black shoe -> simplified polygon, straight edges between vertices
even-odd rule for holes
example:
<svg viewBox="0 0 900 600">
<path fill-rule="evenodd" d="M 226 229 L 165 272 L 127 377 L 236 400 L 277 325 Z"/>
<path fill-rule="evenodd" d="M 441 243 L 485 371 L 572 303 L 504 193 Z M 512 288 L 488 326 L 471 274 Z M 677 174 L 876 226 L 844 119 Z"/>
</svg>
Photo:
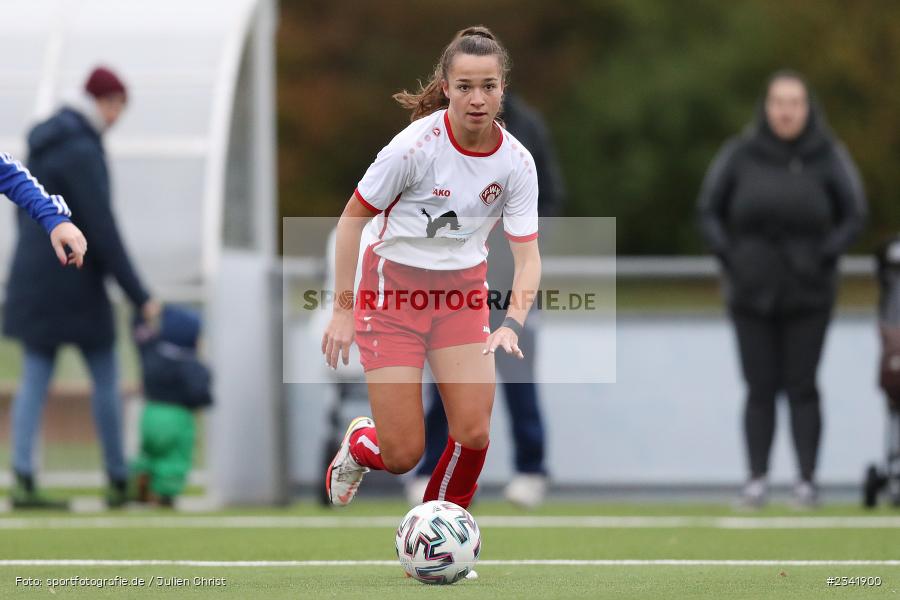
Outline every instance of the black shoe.
<svg viewBox="0 0 900 600">
<path fill-rule="evenodd" d="M 127 480 L 118 480 L 114 481 L 111 481 L 107 488 L 105 498 L 107 507 L 111 509 L 116 509 L 124 507 L 129 500 L 128 493 L 128 484 Z"/>
<path fill-rule="evenodd" d="M 68 510 L 69 506 L 67 501 L 48 498 L 37 489 L 32 476 L 18 473 L 15 473 L 15 482 L 10 492 L 11 503 L 14 509 L 38 509 L 61 510 Z"/>
</svg>

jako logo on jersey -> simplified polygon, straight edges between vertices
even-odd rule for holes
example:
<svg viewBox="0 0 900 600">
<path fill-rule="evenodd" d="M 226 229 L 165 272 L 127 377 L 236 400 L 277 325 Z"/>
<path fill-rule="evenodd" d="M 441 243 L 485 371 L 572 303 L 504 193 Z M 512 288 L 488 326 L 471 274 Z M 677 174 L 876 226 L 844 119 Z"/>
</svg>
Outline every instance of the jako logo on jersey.
<svg viewBox="0 0 900 600">
<path fill-rule="evenodd" d="M 437 197 L 444 197 L 449 198 L 451 195 L 451 190 L 447 189 L 443 189 L 435 188 L 433 190 L 433 195 Z"/>
<path fill-rule="evenodd" d="M 488 186 L 480 193 L 480 197 L 483 203 L 489 206 L 499 197 L 503 190 L 499 183 L 495 182 Z"/>
</svg>

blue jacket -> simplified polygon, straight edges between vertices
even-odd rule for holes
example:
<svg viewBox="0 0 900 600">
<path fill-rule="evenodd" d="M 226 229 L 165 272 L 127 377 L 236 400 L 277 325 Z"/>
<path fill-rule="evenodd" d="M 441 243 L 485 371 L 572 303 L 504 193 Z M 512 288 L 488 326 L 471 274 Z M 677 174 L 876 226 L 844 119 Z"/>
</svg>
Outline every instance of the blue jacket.
<svg viewBox="0 0 900 600">
<path fill-rule="evenodd" d="M 154 331 L 146 325 L 140 315 L 136 315 L 134 322 L 134 337 L 138 347 L 141 362 L 144 393 L 147 400 L 179 405 L 191 410 L 207 407 L 213 403 L 211 392 L 212 378 L 210 371 L 197 357 L 197 342 L 200 334 L 201 324 L 199 314 L 190 309 L 169 305 L 163 308 L 159 330 Z"/>
<path fill-rule="evenodd" d="M 191 410 L 207 407 L 213 403 L 211 392 L 212 384 L 211 372 L 192 351 L 158 339 L 138 343 L 142 374 L 144 395 L 147 400 L 179 405 Z"/>
<path fill-rule="evenodd" d="M 7 285 L 6 302 L 4 306 L 3 333 L 37 349 L 51 349 L 67 342 L 87 349 L 107 347 L 115 343 L 113 310 L 106 293 L 105 279 L 112 275 L 134 305 L 141 306 L 150 298 L 131 264 L 118 230 L 112 210 L 106 158 L 100 136 L 80 113 L 65 107 L 51 118 L 35 127 L 29 135 L 29 169 L 50 193 L 64 195 L 74 214 L 71 221 L 84 232 L 89 245 L 82 270 L 60 268 L 45 232 L 24 209 L 18 211 L 18 239 Z"/>
<path fill-rule="evenodd" d="M 68 222 L 71 212 L 62 197 L 58 195 L 49 195 L 42 186 L 21 163 L 8 154 L 0 153 L 0 194 L 3 194 L 24 210 L 45 229 L 48 234 L 58 225 L 63 222 Z"/>
</svg>

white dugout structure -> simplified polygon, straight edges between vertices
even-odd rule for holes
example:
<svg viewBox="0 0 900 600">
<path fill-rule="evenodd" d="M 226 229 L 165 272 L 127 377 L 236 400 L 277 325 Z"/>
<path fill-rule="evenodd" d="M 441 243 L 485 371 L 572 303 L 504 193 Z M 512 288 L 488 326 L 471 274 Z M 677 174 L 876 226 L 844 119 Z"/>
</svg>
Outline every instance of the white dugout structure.
<svg viewBox="0 0 900 600">
<path fill-rule="evenodd" d="M 202 302 L 205 312 L 207 353 L 214 369 L 217 404 L 207 418 L 207 488 L 218 504 L 276 502 L 285 498 L 283 431 L 279 318 L 281 272 L 276 261 L 277 232 L 274 91 L 276 0 L 0 0 L 5 58 L 0 64 L 0 149 L 25 160 L 25 134 L 34 123 L 54 112 L 69 95 L 78 93 L 86 76 L 95 65 L 106 65 L 120 73 L 129 89 L 129 109 L 105 140 L 111 171 L 115 212 L 133 258 L 151 290 L 164 301 Z M 15 235 L 14 208 L 5 201 L 0 206 L 0 280 L 5 281 Z"/>
</svg>

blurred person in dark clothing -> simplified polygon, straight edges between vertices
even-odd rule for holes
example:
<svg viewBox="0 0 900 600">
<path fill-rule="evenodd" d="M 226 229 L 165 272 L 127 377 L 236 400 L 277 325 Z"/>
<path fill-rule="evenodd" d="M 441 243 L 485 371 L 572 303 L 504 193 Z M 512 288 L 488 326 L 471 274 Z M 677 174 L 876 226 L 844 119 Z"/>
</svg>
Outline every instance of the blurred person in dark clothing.
<svg viewBox="0 0 900 600">
<path fill-rule="evenodd" d="M 505 490 L 506 499 L 526 508 L 536 507 L 543 501 L 548 483 L 545 462 L 545 435 L 535 380 L 536 329 L 539 322 L 539 310 L 534 310 L 519 339 L 519 346 L 524 354 L 524 360 L 503 354 L 496 357 L 496 364 L 503 383 L 504 394 L 509 412 L 515 451 L 515 475 Z M 540 217 L 553 217 L 560 213 L 565 193 L 564 184 L 552 141 L 543 118 L 516 93 L 505 91 L 501 116 L 506 127 L 532 154 L 537 169 L 539 190 L 538 209 Z M 407 496 L 411 505 L 420 503 L 429 478 L 444 449 L 448 433 L 447 421 L 437 386 L 431 383 L 430 403 L 426 415 L 426 443 L 425 454 L 412 479 L 407 482 Z M 512 286 L 514 271 L 513 257 L 502 232 L 502 227 L 496 227 L 489 237 L 488 281 L 492 290 L 498 290 L 504 299 Z M 498 309 L 492 306 L 490 314 L 491 330 L 499 328 L 505 316 L 505 308 Z"/>
<path fill-rule="evenodd" d="M 792 431 L 800 477 L 794 489 L 794 504 L 808 508 L 818 503 L 815 475 L 822 423 L 816 377 L 826 331 L 836 299 L 838 257 L 848 249 L 863 228 L 867 204 L 859 174 L 847 150 L 828 128 L 822 109 L 816 104 L 804 79 L 797 73 L 782 70 L 771 76 L 756 121 L 742 135 L 728 141 L 719 152 L 706 175 L 699 197 L 699 220 L 704 238 L 722 264 L 728 309 L 734 323 L 744 379 L 748 387 L 744 423 L 750 474 L 739 501 L 747 507 L 758 507 L 766 503 L 768 463 L 775 425 L 777 393 L 784 391 L 789 401 Z"/>
<path fill-rule="evenodd" d="M 70 343 L 78 347 L 85 360 L 93 382 L 92 410 L 100 438 L 109 486 L 105 497 L 110 507 L 121 506 L 126 500 L 128 473 L 123 451 L 113 310 L 105 289 L 106 276 L 113 276 L 130 301 L 149 319 L 156 319 L 160 305 L 151 299 L 131 263 L 118 230 L 112 210 L 109 176 L 102 136 L 119 118 L 126 105 L 126 87 L 114 72 L 101 67 L 91 72 L 81 95 L 68 102 L 55 115 L 34 127 L 28 137 L 30 170 L 52 194 L 64 195 L 73 213 L 72 220 L 91 242 L 91 252 L 86 255 L 81 270 L 52 269 L 57 257 L 46 243 L 46 232 L 22 211 L 18 211 L 18 237 L 8 282 L 3 324 L 3 334 L 18 339 L 24 347 L 23 377 L 12 405 L 13 468 L 16 479 L 11 493 L 13 506 L 32 508 L 65 507 L 42 496 L 35 485 L 33 460 L 34 446 L 59 346 Z"/>
</svg>

